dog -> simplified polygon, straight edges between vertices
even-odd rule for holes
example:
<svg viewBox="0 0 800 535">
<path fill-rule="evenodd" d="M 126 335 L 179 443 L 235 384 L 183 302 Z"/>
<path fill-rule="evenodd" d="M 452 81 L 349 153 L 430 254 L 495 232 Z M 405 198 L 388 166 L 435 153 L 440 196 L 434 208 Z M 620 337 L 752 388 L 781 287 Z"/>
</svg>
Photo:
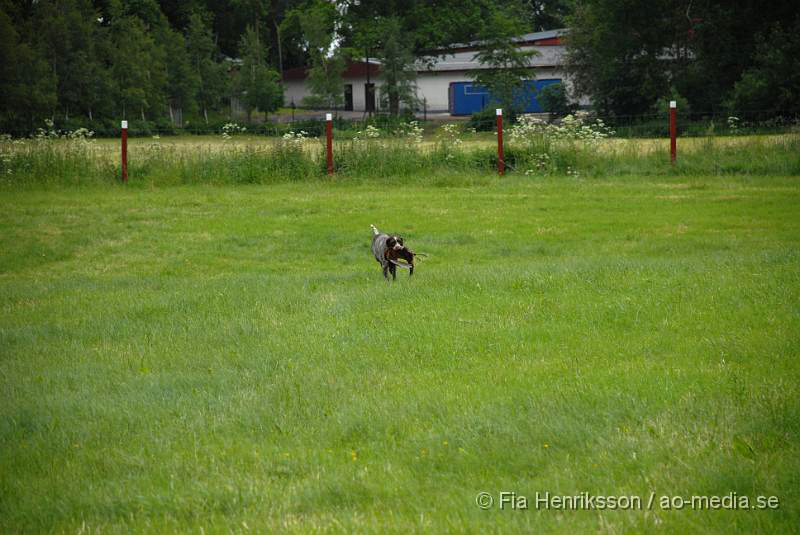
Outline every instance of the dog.
<svg viewBox="0 0 800 535">
<path fill-rule="evenodd" d="M 370 225 L 372 232 L 372 251 L 375 258 L 382 267 L 384 277 L 388 280 L 390 273 L 392 276 L 392 280 L 396 280 L 396 270 L 397 266 L 407 269 L 409 269 L 409 276 L 413 275 L 414 269 L 414 260 L 415 254 L 407 248 L 406 248 L 402 237 L 381 233 L 374 225 Z M 408 261 L 407 265 L 396 262 L 399 258 Z"/>
</svg>

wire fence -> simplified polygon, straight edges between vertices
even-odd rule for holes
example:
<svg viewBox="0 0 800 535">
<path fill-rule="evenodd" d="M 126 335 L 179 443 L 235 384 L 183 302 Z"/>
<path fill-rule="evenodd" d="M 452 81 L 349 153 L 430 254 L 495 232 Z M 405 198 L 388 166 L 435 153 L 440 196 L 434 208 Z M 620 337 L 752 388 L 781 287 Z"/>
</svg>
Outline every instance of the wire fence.
<svg viewBox="0 0 800 535">
<path fill-rule="evenodd" d="M 128 136 L 134 138 L 184 136 L 218 136 L 225 138 L 239 135 L 281 137 L 291 132 L 303 132 L 306 137 L 324 137 L 326 121 L 321 117 L 282 122 L 272 121 L 249 123 L 242 120 L 227 119 L 210 122 L 188 122 L 182 125 L 172 124 L 168 119 L 155 121 L 129 120 Z M 694 137 L 748 135 L 779 135 L 800 132 L 800 113 L 750 110 L 731 112 L 684 112 L 678 109 L 677 131 L 678 137 Z M 384 135 L 405 134 L 412 122 L 430 138 L 445 124 L 455 124 L 466 133 L 496 132 L 495 110 L 491 109 L 471 116 L 440 116 L 427 120 L 409 113 L 397 117 L 384 114 L 374 114 L 360 118 L 350 118 L 334 115 L 333 125 L 336 137 L 340 139 L 353 139 L 370 127 L 377 129 Z M 664 138 L 670 136 L 667 110 L 662 113 L 615 116 L 579 111 L 586 123 L 601 121 L 613 131 L 612 138 Z M 69 121 L 55 121 L 36 128 L 0 129 L 0 135 L 7 139 L 25 138 L 47 135 L 51 137 L 67 137 L 76 132 L 91 133 L 93 138 L 120 138 L 120 122 L 109 120 L 89 122 L 74 119 Z M 540 113 L 531 114 L 544 123 L 557 125 L 563 122 L 565 115 Z M 505 128 L 511 127 L 519 120 L 520 114 L 505 113 Z"/>
<path fill-rule="evenodd" d="M 776 135 L 792 133 L 800 133 L 800 114 L 796 112 L 788 112 L 777 114 L 773 111 L 705 112 L 684 112 L 677 110 L 677 134 L 681 137 L 727 136 L 734 135 Z M 664 138 L 670 136 L 668 113 L 666 109 L 663 113 L 655 113 L 632 115 L 609 115 L 583 111 L 575 112 L 583 115 L 585 124 L 600 121 L 614 132 L 610 137 L 625 138 Z M 468 126 L 478 131 L 493 131 L 495 127 L 494 114 L 482 113 L 470 117 L 467 122 Z M 565 115 L 538 113 L 533 115 L 543 122 L 557 125 L 563 122 Z M 519 116 L 510 116 L 506 120 L 510 127 L 518 121 Z"/>
</svg>

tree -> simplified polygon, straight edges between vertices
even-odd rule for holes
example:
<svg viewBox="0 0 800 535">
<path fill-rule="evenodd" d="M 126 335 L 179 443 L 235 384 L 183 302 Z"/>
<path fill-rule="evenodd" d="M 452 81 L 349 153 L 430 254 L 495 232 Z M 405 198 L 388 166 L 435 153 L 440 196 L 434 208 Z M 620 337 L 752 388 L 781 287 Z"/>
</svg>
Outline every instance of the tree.
<svg viewBox="0 0 800 535">
<path fill-rule="evenodd" d="M 247 111 L 249 123 L 251 119 L 253 108 L 266 113 L 277 110 L 283 100 L 283 90 L 278 73 L 265 64 L 266 50 L 259 40 L 258 36 L 253 28 L 248 26 L 242 39 L 240 45 L 242 57 L 242 66 L 239 74 L 238 87 Z"/>
<path fill-rule="evenodd" d="M 164 101 L 162 77 L 166 78 L 165 73 L 163 52 L 157 48 L 152 38 L 148 33 L 143 22 L 138 17 L 124 15 L 114 19 L 111 26 L 112 64 L 111 72 L 113 79 L 115 99 L 121 106 L 122 118 L 127 118 L 130 110 L 140 111 L 141 119 L 145 120 L 145 111 L 154 108 Z"/>
<path fill-rule="evenodd" d="M 197 72 L 193 69 L 186 43 L 183 36 L 179 33 L 166 27 L 159 39 L 163 44 L 167 59 L 166 63 L 167 71 L 166 96 L 169 100 L 169 109 L 171 118 L 174 123 L 173 107 L 189 113 L 195 112 L 197 108 L 197 95 L 201 81 Z"/>
<path fill-rule="evenodd" d="M 538 52 L 531 50 L 521 50 L 513 40 L 524 32 L 524 28 L 519 20 L 513 14 L 497 10 L 492 15 L 491 23 L 486 26 L 480 37 L 480 50 L 475 57 L 483 68 L 470 74 L 477 83 L 487 88 L 495 100 L 501 107 L 513 114 L 523 111 L 530 96 L 528 87 L 524 82 L 534 76 L 530 61 Z"/>
<path fill-rule="evenodd" d="M 206 123 L 208 123 L 208 108 L 217 108 L 225 91 L 226 72 L 225 67 L 218 61 L 219 53 L 208 24 L 204 16 L 200 13 L 193 13 L 189 18 L 186 41 L 191 67 L 199 82 L 197 90 L 197 101 L 202 111 Z"/>
<path fill-rule="evenodd" d="M 800 17 L 797 17 L 787 31 L 780 23 L 776 24 L 766 36 L 762 34 L 758 36 L 753 65 L 744 72 L 740 80 L 736 82 L 729 103 L 732 112 L 749 111 L 766 112 L 770 115 L 777 116 L 800 113 Z"/>
<path fill-rule="evenodd" d="M 265 66 L 261 65 L 255 69 L 253 88 L 248 92 L 246 100 L 249 106 L 251 106 L 266 114 L 277 110 L 283 103 L 284 96 L 283 89 L 280 79 L 280 75 L 276 71 Z"/>
<path fill-rule="evenodd" d="M 335 6 L 330 2 L 323 0 L 314 0 L 311 4 L 300 10 L 293 11 L 291 16 L 297 18 L 307 43 L 310 66 L 308 73 L 308 81 L 313 97 L 306 100 L 305 105 L 337 109 L 343 102 L 343 82 L 342 75 L 347 64 L 342 49 L 337 46 L 335 29 L 338 22 L 338 16 Z"/>
<path fill-rule="evenodd" d="M 450 53 L 450 48 L 457 43 L 466 43 L 481 39 L 489 46 L 498 45 L 497 32 L 515 33 L 502 26 L 511 26 L 518 36 L 528 30 L 520 0 L 438 0 L 434 2 L 419 0 L 394 0 L 374 1 L 344 0 L 340 2 L 343 22 L 340 31 L 344 46 L 350 47 L 354 57 L 378 57 L 382 62 L 381 71 L 391 70 L 388 76 L 383 75 L 383 93 L 387 98 L 391 110 L 397 110 L 405 97 L 409 106 L 414 84 L 415 71 L 419 66 Z M 508 60 L 498 55 L 493 59 L 499 62 Z M 516 49 L 505 48 L 511 53 Z"/>
<path fill-rule="evenodd" d="M 676 22 L 680 40 L 685 38 L 692 55 L 678 66 L 671 80 L 681 94 L 687 97 L 695 110 L 704 112 L 721 109 L 730 100 L 734 86 L 757 60 L 760 43 L 771 34 L 777 23 L 786 28 L 791 26 L 797 15 L 797 2 L 793 0 L 774 0 L 767 2 L 756 0 L 718 1 L 697 1 L 680 3 L 680 18 Z"/>
<path fill-rule="evenodd" d="M 564 116 L 570 113 L 574 110 L 574 106 L 570 102 L 564 83 L 556 83 L 547 86 L 541 89 L 536 97 L 543 111 L 548 112 L 552 121 L 554 117 Z"/>
<path fill-rule="evenodd" d="M 13 21 L 4 10 L 0 8 L 0 124 L 7 128 L 24 128 L 31 129 L 45 118 L 51 115 L 57 103 L 56 81 L 41 51 L 22 41 Z"/>
<path fill-rule="evenodd" d="M 90 121 L 94 120 L 95 113 L 99 112 L 101 116 L 112 117 L 115 107 L 113 100 L 114 85 L 111 73 L 111 59 L 113 55 L 113 48 L 109 34 L 109 28 L 97 22 L 97 27 L 93 33 L 92 51 L 89 57 L 86 76 L 80 78 L 78 90 L 80 97 L 80 105 L 88 116 Z"/>
<path fill-rule="evenodd" d="M 686 26 L 682 11 L 674 0 L 654 0 L 645 4 L 634 0 L 587 0 L 575 5 L 574 12 L 568 17 L 569 31 L 567 38 L 567 69 L 571 76 L 576 93 L 590 96 L 598 109 L 604 113 L 625 115 L 645 113 L 659 97 L 663 96 L 669 88 L 671 62 L 688 56 L 685 41 L 677 40 L 676 29 Z"/>
<path fill-rule="evenodd" d="M 58 102 L 65 118 L 69 118 L 70 111 L 77 111 L 81 109 L 81 89 L 87 82 L 87 77 L 91 75 L 91 64 L 93 60 L 94 28 L 94 11 L 89 0 L 65 0 L 61 2 L 47 1 L 42 2 L 34 14 L 34 21 L 38 28 L 37 37 L 44 51 L 53 76 L 57 83 Z"/>
<path fill-rule="evenodd" d="M 701 112 L 712 112 L 729 101 L 735 85 L 756 60 L 759 36 L 768 35 L 776 23 L 786 24 L 796 18 L 796 2 L 789 0 L 766 2 L 747 0 L 732 2 L 705 0 L 655 0 L 645 3 L 634 0 L 586 0 L 573 3 L 574 10 L 567 18 L 569 30 L 567 38 L 567 67 L 578 93 L 589 96 L 600 111 L 618 115 L 628 115 L 646 113 L 657 100 L 666 96 L 674 89 L 688 100 L 694 110 Z M 750 77 L 745 83 L 754 89 L 760 81 Z"/>
<path fill-rule="evenodd" d="M 379 26 L 382 30 L 383 36 L 381 45 L 377 50 L 377 57 L 381 63 L 380 77 L 382 81 L 382 93 L 388 102 L 389 111 L 392 116 L 398 115 L 401 102 L 409 109 L 415 109 L 418 102 L 416 91 L 416 73 L 415 58 L 412 51 L 410 39 L 403 34 L 400 20 L 394 16 L 383 20 Z"/>
<path fill-rule="evenodd" d="M 524 11 L 527 12 L 531 26 L 534 31 L 542 31 L 563 28 L 566 24 L 566 17 L 570 12 L 570 6 L 567 0 L 524 0 Z"/>
</svg>

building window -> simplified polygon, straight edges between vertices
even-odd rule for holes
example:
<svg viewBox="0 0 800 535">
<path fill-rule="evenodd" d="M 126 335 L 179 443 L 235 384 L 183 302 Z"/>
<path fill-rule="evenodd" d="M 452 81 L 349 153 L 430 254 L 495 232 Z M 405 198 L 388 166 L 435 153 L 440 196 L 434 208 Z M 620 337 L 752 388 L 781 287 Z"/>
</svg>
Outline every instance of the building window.
<svg viewBox="0 0 800 535">
<path fill-rule="evenodd" d="M 488 89 L 486 87 L 478 85 L 465 85 L 465 95 L 485 95 L 489 93 Z"/>
</svg>

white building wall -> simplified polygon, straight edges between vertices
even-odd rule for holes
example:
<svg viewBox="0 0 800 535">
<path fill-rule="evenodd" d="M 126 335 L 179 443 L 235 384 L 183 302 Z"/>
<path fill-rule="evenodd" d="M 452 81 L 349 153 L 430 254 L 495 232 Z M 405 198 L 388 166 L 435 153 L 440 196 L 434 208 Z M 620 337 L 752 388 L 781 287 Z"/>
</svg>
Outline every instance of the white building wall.
<svg viewBox="0 0 800 535">
<path fill-rule="evenodd" d="M 417 94 L 420 100 L 424 97 L 427 101 L 427 108 L 429 112 L 447 112 L 449 108 L 449 87 L 452 82 L 472 82 L 473 80 L 468 71 L 457 71 L 422 72 L 418 74 L 417 82 L 418 90 Z M 534 71 L 535 78 L 541 80 L 557 79 L 564 80 L 564 73 L 560 69 L 550 68 L 541 68 Z"/>
<path fill-rule="evenodd" d="M 465 81 L 469 81 L 465 71 L 445 71 L 441 72 L 428 72 L 418 73 L 417 82 L 417 95 L 420 100 L 425 99 L 428 112 L 447 112 L 449 104 L 449 87 L 452 82 Z"/>
<path fill-rule="evenodd" d="M 353 111 L 364 111 L 366 104 L 365 89 L 366 83 L 366 76 L 349 78 L 344 80 L 344 85 L 351 84 L 353 89 Z M 377 94 L 377 88 L 380 82 L 372 75 L 369 82 L 375 84 Z M 378 96 L 376 93 L 376 106 L 379 106 Z"/>
<path fill-rule="evenodd" d="M 298 107 L 300 107 L 304 97 L 310 96 L 310 91 L 305 80 L 289 80 L 284 82 L 284 104 L 286 107 L 291 106 L 292 101 Z"/>
<path fill-rule="evenodd" d="M 429 70 L 418 70 L 417 85 L 417 95 L 421 102 L 425 98 L 428 112 L 447 112 L 449 108 L 449 87 L 452 82 L 469 82 L 473 80 L 467 73 L 478 66 L 474 59 L 475 51 L 455 53 L 440 60 Z M 572 87 L 561 66 L 564 50 L 563 46 L 522 47 L 527 50 L 534 49 L 539 53 L 532 60 L 533 73 L 536 79 L 560 79 L 569 87 Z M 289 106 L 293 100 L 298 107 L 302 105 L 303 98 L 310 95 L 306 80 L 290 80 L 285 83 L 285 105 Z M 366 76 L 344 78 L 343 84 L 353 84 L 353 111 L 365 111 L 365 94 Z M 380 109 L 380 91 L 381 81 L 379 77 L 371 76 L 371 83 L 375 84 L 376 102 L 376 109 Z M 590 102 L 584 98 L 579 103 L 584 106 Z"/>
<path fill-rule="evenodd" d="M 303 98 L 311 95 L 309 87 L 305 80 L 289 80 L 284 82 L 284 106 L 290 106 L 293 101 L 297 107 L 301 107 Z M 354 111 L 364 111 L 366 99 L 365 95 L 366 83 L 366 76 L 359 77 L 347 78 L 343 80 L 343 85 L 352 84 L 353 88 L 353 103 Z M 376 92 L 376 106 L 380 106 L 380 80 L 371 75 L 370 82 L 375 84 Z"/>
</svg>

